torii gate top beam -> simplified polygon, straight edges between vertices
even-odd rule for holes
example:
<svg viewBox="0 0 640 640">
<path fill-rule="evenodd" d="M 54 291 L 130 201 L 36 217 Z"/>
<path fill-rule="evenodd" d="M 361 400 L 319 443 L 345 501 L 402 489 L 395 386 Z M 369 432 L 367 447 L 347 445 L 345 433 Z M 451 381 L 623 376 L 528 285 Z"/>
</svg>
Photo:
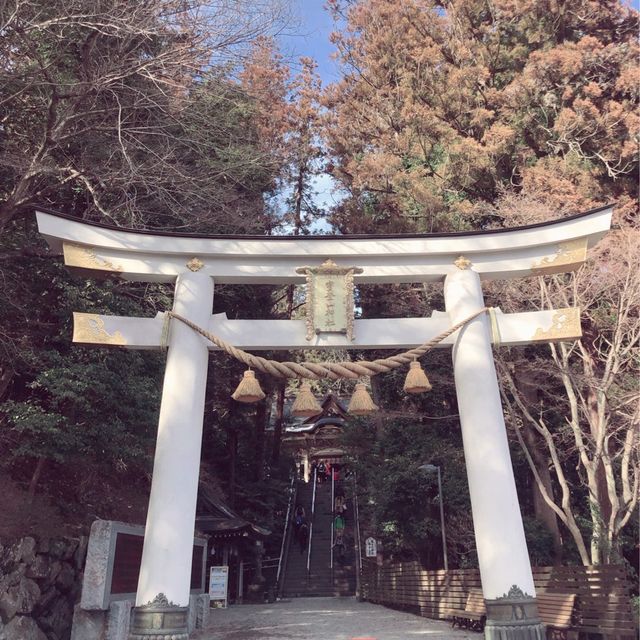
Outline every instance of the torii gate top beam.
<svg viewBox="0 0 640 640">
<path fill-rule="evenodd" d="M 440 281 L 460 265 L 470 265 L 485 280 L 510 278 L 570 271 L 579 267 L 585 260 L 587 248 L 593 245 L 609 230 L 613 206 L 609 205 L 552 222 L 498 230 L 439 234 L 300 236 L 240 236 L 226 235 L 206 236 L 133 230 L 82 221 L 60 213 L 38 209 L 36 213 L 39 229 L 55 252 L 63 253 L 67 266 L 116 273 L 129 280 L 171 282 L 188 268 L 209 273 L 219 283 L 281 284 L 303 282 L 305 277 L 295 272 L 297 267 L 316 265 L 330 257 L 341 265 L 362 267 L 363 273 L 354 277 L 357 283 L 375 283 Z"/>
</svg>

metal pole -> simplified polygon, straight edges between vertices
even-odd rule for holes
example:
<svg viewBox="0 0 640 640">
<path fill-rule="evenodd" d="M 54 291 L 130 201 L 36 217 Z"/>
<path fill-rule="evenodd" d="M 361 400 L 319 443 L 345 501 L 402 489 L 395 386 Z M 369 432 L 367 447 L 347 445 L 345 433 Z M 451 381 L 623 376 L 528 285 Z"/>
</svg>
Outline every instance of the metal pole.
<svg viewBox="0 0 640 640">
<path fill-rule="evenodd" d="M 295 476 L 292 476 L 289 489 L 289 498 L 285 521 L 280 553 L 277 572 L 276 584 L 279 585 L 280 579 L 286 539 L 288 530 L 292 504 L 293 504 L 294 497 L 297 493 L 295 486 Z"/>
<path fill-rule="evenodd" d="M 333 553 L 334 535 L 334 529 L 335 507 L 335 498 L 334 473 L 332 467 L 331 476 L 331 510 L 332 514 L 331 519 L 331 541 L 330 564 L 330 568 L 333 569 L 333 561 L 334 557 Z"/>
<path fill-rule="evenodd" d="M 446 573 L 448 571 L 448 567 L 447 548 L 446 543 L 445 524 L 444 520 L 443 499 L 442 490 L 441 475 L 441 471 L 440 466 L 437 466 L 439 499 L 440 507 L 441 530 L 444 562 L 444 568 Z"/>
<path fill-rule="evenodd" d="M 358 490 L 357 487 L 357 477 L 354 471 L 353 480 L 353 501 L 356 531 L 356 535 L 355 539 L 356 545 L 356 597 L 358 601 L 362 601 L 362 588 L 361 584 L 362 574 L 361 539 L 360 525 L 359 520 Z"/>
<path fill-rule="evenodd" d="M 309 533 L 308 547 L 307 560 L 307 577 L 309 577 L 310 567 L 311 550 L 313 537 L 313 525 L 315 509 L 316 490 L 317 480 L 317 469 L 315 469 L 313 477 L 313 487 L 312 498 L 311 513 Z"/>
</svg>

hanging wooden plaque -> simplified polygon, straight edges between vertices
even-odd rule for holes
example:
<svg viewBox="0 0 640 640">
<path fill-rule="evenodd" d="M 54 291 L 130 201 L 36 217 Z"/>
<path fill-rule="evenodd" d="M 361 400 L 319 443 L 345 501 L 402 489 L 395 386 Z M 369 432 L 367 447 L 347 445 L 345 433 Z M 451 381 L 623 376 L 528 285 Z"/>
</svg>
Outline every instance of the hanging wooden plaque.
<svg viewBox="0 0 640 640">
<path fill-rule="evenodd" d="M 336 333 L 345 334 L 350 341 L 354 339 L 354 293 L 353 275 L 362 273 L 362 269 L 355 267 L 343 267 L 328 259 L 318 267 L 300 267 L 295 272 L 306 275 L 307 291 L 305 306 L 306 310 L 307 340 L 311 340 L 315 336 L 322 333 Z"/>
</svg>

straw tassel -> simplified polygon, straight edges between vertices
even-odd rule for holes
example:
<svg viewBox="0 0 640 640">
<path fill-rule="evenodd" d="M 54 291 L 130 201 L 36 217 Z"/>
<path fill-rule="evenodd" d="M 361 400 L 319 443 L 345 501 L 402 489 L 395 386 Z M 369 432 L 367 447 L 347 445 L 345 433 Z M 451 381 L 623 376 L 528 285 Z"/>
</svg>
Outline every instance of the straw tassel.
<svg viewBox="0 0 640 640">
<path fill-rule="evenodd" d="M 298 417 L 313 417 L 322 413 L 322 408 L 311 391 L 311 385 L 307 382 L 302 382 L 295 400 L 292 407 L 292 415 Z"/>
<path fill-rule="evenodd" d="M 357 383 L 348 407 L 348 412 L 351 414 L 361 416 L 367 415 L 379 409 L 373 402 L 368 392 L 364 383 Z"/>
<path fill-rule="evenodd" d="M 265 398 L 265 394 L 262 390 L 258 381 L 255 376 L 255 372 L 251 370 L 246 370 L 237 388 L 231 396 L 235 401 L 246 403 L 255 403 Z"/>
<path fill-rule="evenodd" d="M 432 387 L 419 361 L 414 361 L 410 363 L 410 367 L 405 380 L 404 387 L 404 391 L 408 393 L 415 394 L 430 391 Z"/>
</svg>

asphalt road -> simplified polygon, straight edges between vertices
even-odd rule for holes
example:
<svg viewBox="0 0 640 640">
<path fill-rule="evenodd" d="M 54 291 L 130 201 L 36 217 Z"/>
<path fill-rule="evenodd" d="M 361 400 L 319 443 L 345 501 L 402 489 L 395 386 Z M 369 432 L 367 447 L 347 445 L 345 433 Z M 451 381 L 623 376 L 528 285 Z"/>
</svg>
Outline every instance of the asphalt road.
<svg viewBox="0 0 640 640">
<path fill-rule="evenodd" d="M 298 598 L 267 605 L 236 605 L 226 609 L 216 609 L 211 611 L 209 628 L 194 635 L 194 640 L 419 640 L 467 639 L 472 640 L 482 640 L 483 634 L 451 628 L 447 622 L 435 621 L 369 603 L 361 603 L 352 598 Z"/>
</svg>

